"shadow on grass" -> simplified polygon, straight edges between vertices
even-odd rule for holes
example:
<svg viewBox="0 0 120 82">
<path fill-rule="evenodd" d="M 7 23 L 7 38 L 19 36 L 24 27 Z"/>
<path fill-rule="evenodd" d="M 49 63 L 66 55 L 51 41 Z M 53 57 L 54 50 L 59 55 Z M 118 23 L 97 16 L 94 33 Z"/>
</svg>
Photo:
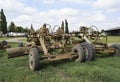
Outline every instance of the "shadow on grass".
<svg viewBox="0 0 120 82">
<path fill-rule="evenodd" d="M 38 71 L 39 71 L 46 68 L 50 66 L 56 67 L 62 64 L 66 64 L 71 62 L 75 62 L 73 60 L 65 59 L 67 60 L 63 59 L 65 60 L 59 60 L 50 62 L 48 61 L 43 61 L 45 60 L 41 61 L 40 60 L 39 66 L 37 70 Z"/>
<path fill-rule="evenodd" d="M 111 54 L 100 53 L 96 53 L 95 56 L 95 58 L 104 58 L 113 57 L 115 57 Z"/>
</svg>

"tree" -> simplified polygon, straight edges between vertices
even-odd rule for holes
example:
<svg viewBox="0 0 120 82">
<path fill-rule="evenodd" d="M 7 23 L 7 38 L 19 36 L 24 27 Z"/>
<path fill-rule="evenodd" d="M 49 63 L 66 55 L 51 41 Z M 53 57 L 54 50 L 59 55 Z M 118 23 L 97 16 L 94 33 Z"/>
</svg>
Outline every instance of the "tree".
<svg viewBox="0 0 120 82">
<path fill-rule="evenodd" d="M 23 28 L 23 32 L 29 32 L 29 28 L 27 26 L 24 30 Z"/>
<path fill-rule="evenodd" d="M 104 29 L 102 29 L 101 32 L 102 34 L 104 31 Z"/>
<path fill-rule="evenodd" d="M 32 24 L 31 23 L 31 27 L 29 33 L 31 34 L 35 31 Z"/>
<path fill-rule="evenodd" d="M 65 18 L 65 33 L 69 33 L 68 24 L 67 20 Z"/>
<path fill-rule="evenodd" d="M 16 28 L 16 32 L 23 32 L 24 30 L 24 28 L 20 26 L 17 26 Z"/>
<path fill-rule="evenodd" d="M 33 25 L 31 23 L 31 30 L 35 31 L 34 30 Z"/>
<path fill-rule="evenodd" d="M 16 27 L 14 23 L 15 22 L 11 22 L 8 28 L 9 32 L 16 32 Z"/>
<path fill-rule="evenodd" d="M 64 22 L 62 21 L 61 27 L 63 30 L 64 32 Z"/>
<path fill-rule="evenodd" d="M 44 23 L 43 26 L 44 27 L 46 28 L 46 23 Z"/>
<path fill-rule="evenodd" d="M 8 33 L 7 32 L 7 26 L 6 15 L 5 17 L 3 9 L 1 9 L 0 16 L 0 29 L 3 33 L 4 34 Z"/>
</svg>

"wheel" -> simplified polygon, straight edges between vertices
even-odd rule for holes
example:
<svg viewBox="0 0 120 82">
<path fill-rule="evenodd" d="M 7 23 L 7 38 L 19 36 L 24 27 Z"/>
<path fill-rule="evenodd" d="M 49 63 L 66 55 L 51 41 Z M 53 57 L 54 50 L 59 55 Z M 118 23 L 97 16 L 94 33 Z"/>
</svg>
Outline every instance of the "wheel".
<svg viewBox="0 0 120 82">
<path fill-rule="evenodd" d="M 18 43 L 18 47 L 23 47 L 23 43 L 19 42 L 21 43 Z"/>
<path fill-rule="evenodd" d="M 113 44 L 109 47 L 114 48 L 116 49 L 116 51 L 114 55 L 115 56 L 120 56 L 120 44 Z"/>
<path fill-rule="evenodd" d="M 7 45 L 7 41 L 2 41 L 1 44 L 3 45 Z"/>
<path fill-rule="evenodd" d="M 84 62 L 85 59 L 84 54 L 82 47 L 78 44 L 76 45 L 72 48 L 71 54 L 72 53 L 73 54 L 77 54 L 78 55 L 75 59 L 75 61 L 80 62 Z"/>
<path fill-rule="evenodd" d="M 29 54 L 29 65 L 30 69 L 34 71 L 38 69 L 39 65 L 39 57 L 37 48 L 31 48 Z"/>
<path fill-rule="evenodd" d="M 92 45 L 86 42 L 84 42 L 80 43 L 80 44 L 84 51 L 82 52 L 84 52 L 85 60 L 88 61 L 93 60 L 94 56 L 94 49 Z"/>
</svg>

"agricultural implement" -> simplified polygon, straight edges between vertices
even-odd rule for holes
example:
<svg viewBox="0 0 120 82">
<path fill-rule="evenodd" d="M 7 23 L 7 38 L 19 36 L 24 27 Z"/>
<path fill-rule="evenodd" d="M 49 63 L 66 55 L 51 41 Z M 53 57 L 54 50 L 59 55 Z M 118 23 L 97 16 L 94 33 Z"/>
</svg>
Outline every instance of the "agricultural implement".
<svg viewBox="0 0 120 82">
<path fill-rule="evenodd" d="M 68 32 L 66 33 L 63 28 L 57 25 L 52 29 L 50 25 L 46 24 L 44 24 L 39 30 L 35 31 L 32 30 L 27 38 L 27 43 L 25 44 L 20 43 L 19 46 L 20 47 L 7 49 L 6 50 L 8 54 L 8 58 L 19 57 L 17 56 L 29 55 L 29 66 L 31 70 L 36 70 L 40 67 L 39 62 L 41 60 L 47 59 L 49 61 L 55 61 L 59 60 L 68 59 L 74 60 L 78 62 L 82 62 L 89 61 L 94 59 L 94 54 L 97 53 L 107 53 L 112 54 L 116 56 L 120 56 L 120 45 L 118 44 L 114 44 L 109 47 L 107 41 L 107 36 L 101 34 L 98 30 L 96 26 L 90 26 L 89 28 L 85 26 L 81 26 L 79 31 Z M 55 31 L 53 30 L 57 28 L 57 30 Z"/>
<path fill-rule="evenodd" d="M 12 46 L 8 45 L 7 41 L 1 41 L 0 44 L 0 50 L 5 50 L 3 49 L 9 48 Z"/>
<path fill-rule="evenodd" d="M 120 44 L 113 44 L 109 46 L 108 42 L 108 38 L 106 34 L 104 32 L 102 33 L 99 32 L 97 27 L 94 25 L 93 25 L 88 28 L 84 26 L 83 25 L 80 29 L 80 34 L 82 34 L 83 40 L 86 40 L 84 41 L 90 44 L 91 44 L 94 49 L 94 53 L 105 53 L 113 55 L 112 54 L 115 56 L 120 56 Z M 87 50 L 87 49 L 83 49 L 86 50 Z M 84 46 L 82 47 L 84 48 Z M 84 51 L 86 52 L 88 51 Z"/>
</svg>

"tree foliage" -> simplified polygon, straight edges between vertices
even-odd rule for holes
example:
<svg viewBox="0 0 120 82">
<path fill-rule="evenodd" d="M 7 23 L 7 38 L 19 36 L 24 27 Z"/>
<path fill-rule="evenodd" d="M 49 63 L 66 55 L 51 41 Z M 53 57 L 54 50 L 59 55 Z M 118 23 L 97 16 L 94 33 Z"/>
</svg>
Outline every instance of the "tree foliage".
<svg viewBox="0 0 120 82">
<path fill-rule="evenodd" d="M 3 33 L 4 34 L 8 33 L 7 32 L 7 24 L 6 17 L 4 13 L 3 9 L 1 9 L 0 16 L 0 29 Z"/>
<path fill-rule="evenodd" d="M 64 32 L 64 21 L 62 21 L 61 27 L 63 30 Z"/>
<path fill-rule="evenodd" d="M 68 35 L 69 32 L 67 19 L 65 19 L 65 33 L 67 33 Z"/>
<path fill-rule="evenodd" d="M 24 28 L 21 26 L 17 26 L 13 23 L 15 22 L 11 22 L 8 28 L 8 31 L 11 32 L 20 32 L 18 33 L 28 32 L 30 30 L 28 28 Z M 33 30 L 33 27 L 32 28 Z"/>
<path fill-rule="evenodd" d="M 8 28 L 8 31 L 11 32 L 16 32 L 16 27 L 14 23 L 15 22 L 11 22 Z"/>
<path fill-rule="evenodd" d="M 29 28 L 27 26 L 24 30 L 23 28 L 23 32 L 29 32 Z"/>
<path fill-rule="evenodd" d="M 34 30 L 32 23 L 31 25 L 31 30 Z"/>
<path fill-rule="evenodd" d="M 23 27 L 19 26 L 16 27 L 16 32 L 24 32 L 24 31 Z"/>
</svg>

